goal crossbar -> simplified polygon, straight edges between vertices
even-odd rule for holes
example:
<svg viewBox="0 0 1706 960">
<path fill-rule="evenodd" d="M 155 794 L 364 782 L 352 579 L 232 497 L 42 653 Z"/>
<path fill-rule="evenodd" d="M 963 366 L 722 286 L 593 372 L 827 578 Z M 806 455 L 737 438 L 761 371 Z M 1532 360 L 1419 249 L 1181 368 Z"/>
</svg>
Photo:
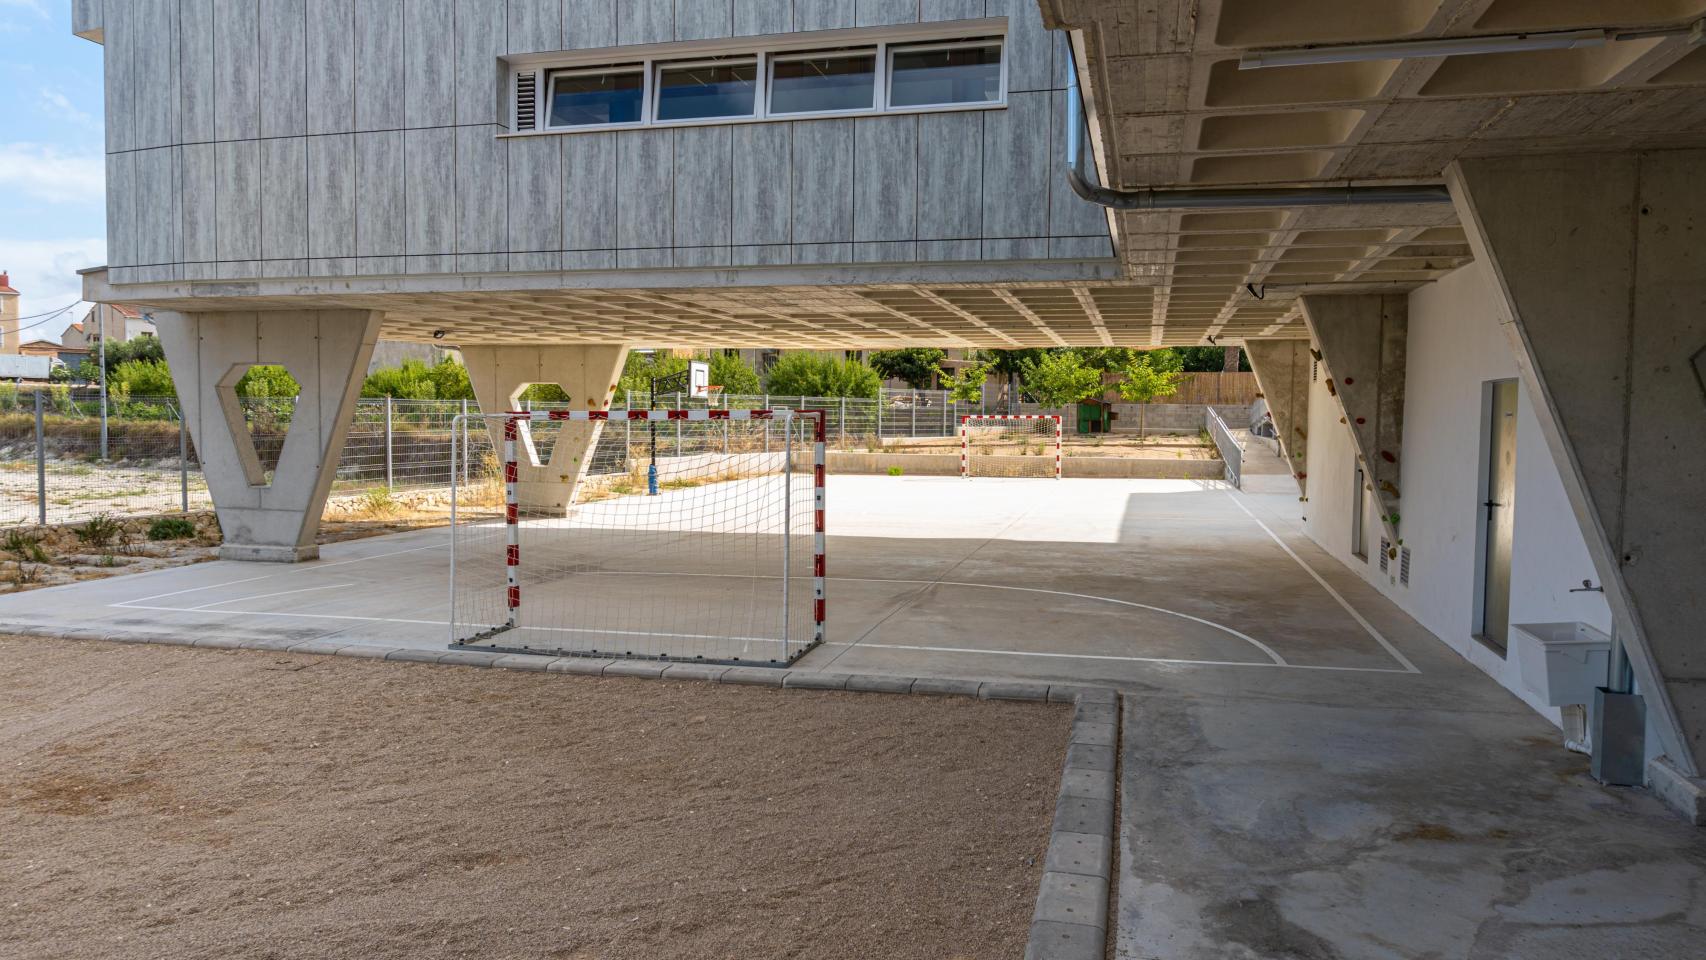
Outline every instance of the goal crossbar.
<svg viewBox="0 0 1706 960">
<path fill-rule="evenodd" d="M 961 442 L 960 475 L 963 479 L 971 477 L 971 460 L 970 429 L 981 422 L 999 426 L 1003 422 L 1017 421 L 1034 422 L 1046 428 L 1052 420 L 1054 447 L 1053 478 L 1060 479 L 1062 475 L 1063 418 L 1059 415 L 1033 414 L 998 415 L 993 414 L 971 414 L 960 417 L 960 438 Z"/>
<path fill-rule="evenodd" d="M 809 641 L 788 637 L 789 579 L 789 520 L 782 521 L 780 584 L 783 610 L 781 659 L 726 659 L 658 653 L 634 656 L 639 658 L 753 665 L 788 665 L 824 642 L 826 627 L 826 411 L 819 409 L 780 409 L 645 409 L 512 411 L 469 418 L 501 426 L 501 471 L 503 486 L 504 566 L 504 601 L 506 620 L 470 637 L 458 637 L 455 604 L 457 567 L 456 536 L 452 535 L 450 557 L 452 606 L 450 646 L 454 649 L 478 644 L 481 649 L 525 653 L 541 652 L 534 648 L 496 646 L 487 641 L 519 627 L 524 599 L 520 574 L 524 564 L 520 487 L 524 424 L 566 422 L 636 422 L 773 421 L 784 428 L 784 438 L 793 437 L 788 427 L 800 422 L 811 434 L 812 635 Z M 625 655 L 610 651 L 557 650 L 558 655 L 612 657 Z M 790 477 L 794 470 L 792 448 L 782 455 L 782 474 Z M 594 632 L 568 626 L 530 628 L 556 633 Z M 694 634 L 652 632 L 652 636 L 694 639 L 707 639 Z M 452 482 L 451 519 L 453 532 L 457 522 L 456 485 Z M 623 576 L 665 576 L 631 570 Z M 456 477 L 454 443 L 451 474 Z M 607 634 L 627 631 L 603 629 L 595 632 Z M 466 432 L 459 424 L 452 435 Z M 688 576 L 717 576 L 711 573 Z"/>
</svg>

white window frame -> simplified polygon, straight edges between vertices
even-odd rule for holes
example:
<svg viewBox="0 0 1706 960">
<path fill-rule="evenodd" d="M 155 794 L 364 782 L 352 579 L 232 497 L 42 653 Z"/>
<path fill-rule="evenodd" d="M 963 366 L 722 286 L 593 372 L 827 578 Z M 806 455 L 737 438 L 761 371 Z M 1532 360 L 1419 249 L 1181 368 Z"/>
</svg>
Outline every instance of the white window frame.
<svg viewBox="0 0 1706 960">
<path fill-rule="evenodd" d="M 866 47 L 859 46 L 829 50 L 811 50 L 785 53 L 769 57 L 766 90 L 765 117 L 791 120 L 866 115 L 879 112 L 886 98 L 883 43 Z M 774 112 L 767 96 L 774 90 L 774 68 L 778 62 L 794 62 L 818 59 L 850 59 L 868 56 L 872 59 L 872 100 L 870 106 L 845 109 L 789 112 Z"/>
<path fill-rule="evenodd" d="M 766 92 L 764 57 L 759 53 L 747 56 L 734 56 L 716 57 L 693 60 L 658 59 L 649 61 L 651 83 L 645 116 L 651 126 L 685 126 L 735 123 L 754 120 L 763 116 L 765 106 L 763 99 Z M 709 66 L 737 66 L 750 65 L 755 68 L 755 83 L 753 110 L 747 114 L 667 120 L 659 119 L 662 90 L 661 75 L 664 71 Z"/>
<path fill-rule="evenodd" d="M 882 111 L 892 113 L 921 112 L 934 112 L 946 110 L 1005 106 L 1007 101 L 1009 59 L 1006 55 L 1005 38 L 980 38 L 968 40 L 936 43 L 924 42 L 887 44 L 886 61 L 881 72 L 885 81 Z M 894 57 L 897 52 L 925 52 L 994 47 L 999 55 L 999 74 L 997 95 L 994 100 L 966 101 L 897 106 L 892 103 L 892 84 L 887 82 L 894 76 Z"/>
<path fill-rule="evenodd" d="M 560 133 L 593 130 L 631 129 L 646 126 L 651 118 L 649 105 L 652 93 L 652 81 L 647 62 L 626 62 L 608 66 L 573 67 L 543 70 L 545 93 L 543 104 L 535 106 L 535 122 L 540 132 Z M 640 119 L 636 121 L 555 126 L 551 124 L 551 116 L 555 82 L 562 77 L 609 75 L 616 74 L 640 74 L 642 81 Z"/>
<path fill-rule="evenodd" d="M 737 38 L 650 44 L 545 54 L 523 54 L 508 58 L 506 98 L 513 118 L 517 74 L 537 72 L 535 129 L 503 132 L 498 137 L 557 135 L 649 128 L 738 124 L 881 115 L 1006 109 L 1008 102 L 1009 66 L 1006 18 L 821 31 L 762 38 Z M 1000 56 L 999 95 L 996 100 L 896 107 L 889 104 L 894 51 L 946 49 L 995 46 Z M 845 110 L 773 113 L 770 106 L 775 62 L 859 55 L 872 56 L 874 65 L 872 106 Z M 742 63 L 756 64 L 754 111 L 749 115 L 667 120 L 657 119 L 663 69 Z M 558 77 L 636 73 L 642 76 L 641 115 L 636 122 L 551 126 L 551 102 Z"/>
</svg>

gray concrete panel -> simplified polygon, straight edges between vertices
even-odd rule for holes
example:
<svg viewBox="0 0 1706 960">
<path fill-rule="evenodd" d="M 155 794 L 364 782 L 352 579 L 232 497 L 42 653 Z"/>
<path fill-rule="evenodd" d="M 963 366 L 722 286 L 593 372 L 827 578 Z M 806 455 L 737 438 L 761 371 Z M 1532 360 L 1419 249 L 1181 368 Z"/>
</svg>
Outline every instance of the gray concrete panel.
<svg viewBox="0 0 1706 960">
<path fill-rule="evenodd" d="M 673 130 L 626 131 L 616 134 L 618 150 L 617 182 L 617 246 L 623 248 L 662 248 L 670 246 L 673 197 Z"/>
<path fill-rule="evenodd" d="M 261 255 L 260 145 L 256 140 L 231 141 L 215 144 L 216 178 L 215 188 L 217 259 L 223 261 L 239 261 L 258 260 Z"/>
<path fill-rule="evenodd" d="M 792 240 L 796 243 L 816 243 L 851 240 L 853 232 L 853 121 L 837 119 L 794 122 L 792 210 Z"/>
<path fill-rule="evenodd" d="M 137 19 L 128 32 L 134 36 L 126 42 L 132 53 L 131 69 L 136 87 L 132 109 L 134 128 L 133 146 L 137 148 L 164 147 L 181 142 L 178 114 L 180 98 L 173 95 L 179 81 L 179 24 L 176 0 L 135 0 L 130 15 Z"/>
<path fill-rule="evenodd" d="M 674 38 L 681 41 L 730 37 L 733 28 L 732 9 L 732 0 L 674 0 Z"/>
<path fill-rule="evenodd" d="M 355 130 L 355 0 L 307 0 L 306 87 L 306 128 L 308 133 L 343 133 Z"/>
<path fill-rule="evenodd" d="M 184 260 L 194 262 L 209 262 L 217 259 L 216 232 L 216 185 L 215 146 L 210 143 L 191 143 L 181 147 L 182 193 L 181 203 L 182 217 L 181 233 Z"/>
<path fill-rule="evenodd" d="M 733 36 L 749 36 L 791 32 L 793 28 L 793 0 L 732 0 Z"/>
<path fill-rule="evenodd" d="M 733 165 L 733 239 L 736 244 L 786 244 L 791 236 L 790 174 L 792 163 L 793 125 L 784 123 L 740 125 L 732 128 L 733 155 L 740 160 Z"/>
<path fill-rule="evenodd" d="M 462 125 L 478 123 L 495 123 L 499 121 L 498 106 L 502 72 L 498 59 L 506 51 L 506 17 L 504 4 L 485 0 L 455 0 L 455 122 Z M 507 131 L 509 119 L 506 115 L 503 120 Z"/>
<path fill-rule="evenodd" d="M 1048 255 L 1048 240 L 1043 237 L 1030 237 L 1028 238 L 994 238 L 981 241 L 981 259 L 995 260 L 1045 259 Z"/>
<path fill-rule="evenodd" d="M 446 254 L 454 251 L 456 242 L 456 205 L 453 200 L 455 186 L 456 134 L 453 128 L 412 129 L 405 132 L 404 182 L 405 252 L 412 256 Z"/>
<path fill-rule="evenodd" d="M 986 15 L 990 17 L 1008 17 L 1008 27 L 1005 54 L 1007 62 L 1009 92 L 1049 89 L 1051 84 L 1053 49 L 1053 37 L 1042 25 L 1040 8 L 1036 0 L 987 0 Z"/>
<path fill-rule="evenodd" d="M 455 123 L 455 47 L 454 0 L 414 0 L 406 6 L 403 22 L 403 52 L 404 86 L 400 95 L 404 125 L 410 128 L 445 126 Z M 393 89 L 387 95 L 394 106 L 399 98 L 399 93 Z"/>
<path fill-rule="evenodd" d="M 919 0 L 855 0 L 855 26 L 864 27 L 901 24 L 917 22 L 919 14 Z"/>
<path fill-rule="evenodd" d="M 674 0 L 623 0 L 618 7 L 616 20 L 617 32 L 617 43 L 622 45 L 667 42 L 674 39 Z"/>
<path fill-rule="evenodd" d="M 918 151 L 917 232 L 920 240 L 977 238 L 983 231 L 983 165 L 985 112 L 963 112 L 919 115 Z"/>
<path fill-rule="evenodd" d="M 617 43 L 618 0 L 562 0 L 562 49 L 584 49 L 612 46 Z"/>
<path fill-rule="evenodd" d="M 563 249 L 568 250 L 612 250 L 617 246 L 618 142 L 616 132 L 558 137 L 561 148 L 562 186 Z"/>
<path fill-rule="evenodd" d="M 507 4 L 507 53 L 554 51 L 562 48 L 564 0 L 510 0 Z"/>
<path fill-rule="evenodd" d="M 214 107 L 215 137 L 222 141 L 253 138 L 260 135 L 259 78 L 259 7 L 251 0 L 214 0 Z"/>
<path fill-rule="evenodd" d="M 1008 110 L 984 113 L 983 204 L 983 235 L 987 237 L 1041 237 L 1047 235 L 1049 152 L 1048 129 L 1051 111 L 1051 94 L 1044 92 L 1010 94 Z"/>
<path fill-rule="evenodd" d="M 108 230 L 107 260 L 110 266 L 128 266 L 138 263 L 138 243 L 135 207 L 136 153 L 110 153 L 106 158 L 106 206 Z"/>
<path fill-rule="evenodd" d="M 307 139 L 308 201 L 308 255 L 315 258 L 356 256 L 357 228 L 356 196 L 357 170 L 354 133 L 311 137 Z"/>
<path fill-rule="evenodd" d="M 1111 237 L 1051 237 L 1048 241 L 1048 255 L 1050 259 L 1112 259 L 1115 255 Z"/>
<path fill-rule="evenodd" d="M 919 21 L 924 22 L 980 18 L 986 15 L 986 6 L 984 0 L 919 0 Z"/>
<path fill-rule="evenodd" d="M 73 34 L 100 43 L 104 36 L 104 17 L 103 0 L 71 0 L 71 24 Z"/>
<path fill-rule="evenodd" d="M 1313 360 L 1307 340 L 1248 340 L 1244 346 L 1260 389 L 1269 409 L 1286 463 L 1298 484 L 1300 494 L 1306 494 L 1309 385 Z"/>
<path fill-rule="evenodd" d="M 885 241 L 912 240 L 916 234 L 916 204 L 918 181 L 918 117 L 909 115 L 863 118 L 854 121 L 854 239 L 858 241 Z"/>
<path fill-rule="evenodd" d="M 138 151 L 135 156 L 135 172 L 136 262 L 143 264 L 170 264 L 182 260 L 181 231 L 179 147 L 161 147 Z"/>
<path fill-rule="evenodd" d="M 405 250 L 404 234 L 405 214 L 405 135 L 400 131 L 360 133 L 353 136 L 356 178 L 356 255 L 362 257 L 402 255 Z"/>
<path fill-rule="evenodd" d="M 855 3 L 850 0 L 794 0 L 794 30 L 799 32 L 854 27 L 855 23 Z"/>
<path fill-rule="evenodd" d="M 259 76 L 260 130 L 263 137 L 297 136 L 306 132 L 306 0 L 260 0 L 259 40 L 260 72 Z"/>
<path fill-rule="evenodd" d="M 456 164 L 457 252 L 499 254 L 507 250 L 508 216 L 508 181 L 505 142 L 496 138 L 497 128 L 490 126 L 462 126 L 456 128 Z M 489 265 L 484 269 L 504 269 Z"/>
<path fill-rule="evenodd" d="M 1056 166 L 1055 170 L 1044 175 L 1050 195 L 1047 232 L 1052 237 L 1098 236 L 1111 236 L 1105 208 L 1080 198 L 1071 188 L 1059 167 L 1064 163 L 1067 116 L 1066 96 L 1064 92 L 1055 92 L 1050 95 L 1050 146 L 1047 156 Z"/>
<path fill-rule="evenodd" d="M 701 126 L 674 130 L 673 225 L 673 244 L 679 247 L 725 246 L 733 242 L 732 226 L 733 165 L 731 128 L 726 126 Z"/>
<path fill-rule="evenodd" d="M 135 149 L 138 139 L 135 127 L 136 62 L 135 51 L 139 29 L 133 25 L 136 10 L 133 4 L 116 4 L 105 20 L 110 28 L 103 52 L 104 65 L 103 94 L 105 109 L 106 150 L 116 152 Z"/>
<path fill-rule="evenodd" d="M 289 137 L 261 140 L 261 207 L 262 259 L 302 258 L 307 256 L 307 176 L 306 137 Z"/>
<path fill-rule="evenodd" d="M 214 139 L 214 17 L 212 0 L 182 0 L 179 4 L 179 76 L 177 85 L 182 139 L 187 143 L 209 142 Z"/>
<path fill-rule="evenodd" d="M 395 129 L 400 126 L 399 91 L 404 90 L 404 37 L 402 0 L 355 0 L 355 128 L 359 131 Z"/>
<path fill-rule="evenodd" d="M 512 214 L 508 219 L 508 248 L 516 256 L 515 251 L 557 251 L 563 249 L 562 152 L 560 143 L 552 138 L 511 138 L 500 143 L 507 151 L 508 196 Z"/>
</svg>

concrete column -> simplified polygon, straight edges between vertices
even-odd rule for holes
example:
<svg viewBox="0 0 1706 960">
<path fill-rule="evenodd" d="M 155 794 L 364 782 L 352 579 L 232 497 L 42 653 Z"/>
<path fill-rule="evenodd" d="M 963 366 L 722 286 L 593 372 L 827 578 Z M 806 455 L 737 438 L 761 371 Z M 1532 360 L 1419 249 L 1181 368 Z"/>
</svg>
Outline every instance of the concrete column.
<svg viewBox="0 0 1706 960">
<path fill-rule="evenodd" d="M 460 348 L 474 391 L 483 413 L 518 409 L 520 394 L 533 383 L 559 384 L 575 409 L 608 409 L 622 371 L 628 348 L 622 345 L 503 346 L 473 345 Z M 517 492 L 521 509 L 563 515 L 573 501 L 574 492 L 587 470 L 588 460 L 602 430 L 603 423 L 564 422 L 546 462 L 540 460 L 529 433 L 524 432 Z M 502 449 L 502 431 L 493 422 L 487 421 L 495 449 Z"/>
<path fill-rule="evenodd" d="M 1343 422 L 1349 426 L 1354 445 L 1379 506 L 1382 526 L 1389 542 L 1389 558 L 1396 558 L 1401 521 L 1400 500 L 1402 429 L 1405 390 L 1408 294 L 1366 294 L 1362 295 L 1306 295 L 1300 298 L 1303 315 L 1326 371 L 1328 392 L 1340 401 Z"/>
<path fill-rule="evenodd" d="M 384 314 L 354 310 L 155 312 L 153 316 L 223 533 L 221 559 L 291 562 L 318 557 L 315 535 Z M 234 386 L 251 366 L 273 364 L 285 367 L 302 387 L 272 481 L 268 483 L 252 442 Z"/>
<path fill-rule="evenodd" d="M 1706 525 L 1706 180 L 1706 150 L 1495 158 L 1453 163 L 1446 175 L 1475 256 L 1491 268 L 1502 302 L 1498 304 L 1530 396 L 1594 561 L 1649 710 L 1649 722 L 1675 766 L 1695 778 L 1706 768 Z"/>
<path fill-rule="evenodd" d="M 1260 390 L 1272 416 L 1282 455 L 1291 469 L 1301 494 L 1306 493 L 1310 368 L 1313 360 L 1307 340 L 1252 340 L 1246 342 L 1245 347 Z"/>
</svg>

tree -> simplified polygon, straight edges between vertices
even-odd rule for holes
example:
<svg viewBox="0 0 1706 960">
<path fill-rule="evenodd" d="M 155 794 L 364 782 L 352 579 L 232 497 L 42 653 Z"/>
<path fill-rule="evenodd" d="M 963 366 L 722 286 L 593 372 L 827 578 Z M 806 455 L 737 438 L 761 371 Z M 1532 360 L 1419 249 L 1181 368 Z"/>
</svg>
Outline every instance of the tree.
<svg viewBox="0 0 1706 960">
<path fill-rule="evenodd" d="M 416 358 L 405 359 L 398 367 L 385 367 L 374 370 L 364 380 L 361 396 L 371 398 L 384 397 L 415 400 L 470 400 L 473 396 L 466 369 L 452 357 L 447 356 L 431 366 Z"/>
<path fill-rule="evenodd" d="M 1044 407 L 1059 407 L 1095 398 L 1103 392 L 1101 370 L 1085 365 L 1083 358 L 1077 352 L 1063 351 L 1044 354 L 1034 362 L 1025 364 L 1022 374 L 1025 391 Z"/>
<path fill-rule="evenodd" d="M 721 386 L 725 395 L 750 395 L 757 394 L 762 390 L 758 373 L 737 354 L 721 351 L 714 351 L 709 361 L 709 375 L 711 384 Z"/>
<path fill-rule="evenodd" d="M 1146 405 L 1158 397 L 1171 395 L 1176 392 L 1182 373 L 1162 368 L 1179 362 L 1176 354 L 1162 357 L 1154 357 L 1159 350 L 1140 356 L 1123 370 L 1124 379 L 1117 386 L 1122 399 L 1140 405 L 1140 438 L 1146 437 Z"/>
<path fill-rule="evenodd" d="M 445 356 L 428 371 L 434 386 L 435 395 L 438 399 L 451 400 L 470 400 L 474 399 L 468 372 L 466 367 L 451 356 Z"/>
<path fill-rule="evenodd" d="M 1077 354 L 1085 366 L 1099 370 L 1117 372 L 1135 360 L 1140 351 L 1131 348 L 1115 347 L 1082 347 L 1070 348 L 1070 352 Z"/>
<path fill-rule="evenodd" d="M 923 389 L 929 386 L 933 376 L 937 374 L 938 364 L 947 357 L 945 351 L 937 348 L 906 348 L 872 352 L 869 366 L 885 379 L 900 379 L 914 389 Z"/>
<path fill-rule="evenodd" d="M 240 397 L 255 399 L 276 399 L 285 400 L 297 397 L 302 389 L 283 365 L 257 365 L 250 368 L 238 382 L 235 388 Z"/>
<path fill-rule="evenodd" d="M 858 361 L 841 359 L 805 352 L 789 352 L 781 355 L 767 372 L 766 389 L 771 394 L 817 397 L 846 397 L 878 399 L 882 381 L 876 372 Z"/>
<path fill-rule="evenodd" d="M 979 402 L 982 398 L 982 392 L 992 364 L 980 361 L 961 368 L 956 373 L 939 367 L 938 371 L 943 387 L 948 390 L 951 399 L 960 402 Z"/>
<path fill-rule="evenodd" d="M 1182 363 L 1182 370 L 1186 372 L 1217 372 L 1224 371 L 1228 349 L 1216 346 L 1192 346 L 1184 347 L 1164 348 L 1180 356 Z M 1246 357 L 1241 355 L 1239 359 L 1239 369 L 1246 372 L 1250 369 Z M 1161 351 L 1150 351 L 1156 353 Z"/>
<path fill-rule="evenodd" d="M 645 405 L 649 397 L 652 379 L 666 376 L 686 370 L 688 362 L 687 358 L 656 350 L 645 352 L 635 350 L 630 352 L 625 362 L 623 374 L 619 379 L 617 395 L 624 403 Z M 674 403 L 672 395 L 667 402 Z"/>
<path fill-rule="evenodd" d="M 114 367 L 109 377 L 109 393 L 121 387 L 127 390 L 130 396 L 138 398 L 175 397 L 175 387 L 166 363 L 162 360 L 128 360 Z"/>
</svg>

